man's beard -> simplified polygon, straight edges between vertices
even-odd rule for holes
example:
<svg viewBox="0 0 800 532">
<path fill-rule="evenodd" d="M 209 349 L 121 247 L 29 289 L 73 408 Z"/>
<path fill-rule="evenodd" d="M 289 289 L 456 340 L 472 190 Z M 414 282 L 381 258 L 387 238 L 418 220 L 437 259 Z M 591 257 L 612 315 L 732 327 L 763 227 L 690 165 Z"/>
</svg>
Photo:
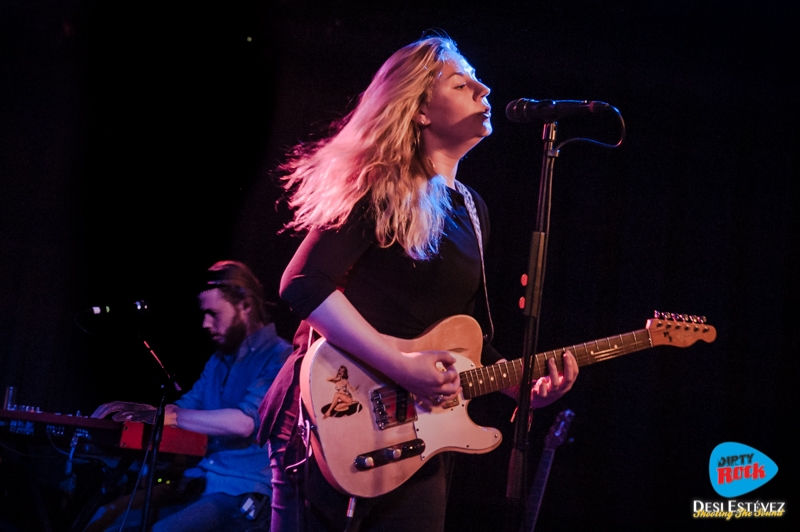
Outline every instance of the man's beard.
<svg viewBox="0 0 800 532">
<path fill-rule="evenodd" d="M 237 314 L 225 333 L 223 339 L 217 343 L 219 350 L 224 354 L 235 354 L 238 350 L 247 335 L 246 325 L 242 319 Z"/>
</svg>

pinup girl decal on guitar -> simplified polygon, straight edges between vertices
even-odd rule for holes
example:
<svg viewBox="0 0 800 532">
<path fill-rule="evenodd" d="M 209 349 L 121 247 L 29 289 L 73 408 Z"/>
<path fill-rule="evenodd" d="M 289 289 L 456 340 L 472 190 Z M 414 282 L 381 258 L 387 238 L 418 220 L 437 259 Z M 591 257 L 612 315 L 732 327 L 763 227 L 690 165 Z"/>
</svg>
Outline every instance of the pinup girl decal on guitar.
<svg viewBox="0 0 800 532">
<path fill-rule="evenodd" d="M 331 403 L 322 407 L 323 418 L 349 416 L 361 411 L 361 404 L 355 399 L 354 395 L 358 388 L 350 385 L 348 378 L 348 371 L 346 366 L 341 365 L 338 370 L 335 376 L 326 380 L 335 384 L 335 392 Z"/>
</svg>

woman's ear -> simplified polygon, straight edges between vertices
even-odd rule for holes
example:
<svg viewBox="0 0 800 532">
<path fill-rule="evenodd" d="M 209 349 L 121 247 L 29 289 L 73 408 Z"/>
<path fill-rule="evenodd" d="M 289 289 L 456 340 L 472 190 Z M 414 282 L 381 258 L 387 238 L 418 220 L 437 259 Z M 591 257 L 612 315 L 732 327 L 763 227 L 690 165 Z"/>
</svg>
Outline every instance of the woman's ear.
<svg viewBox="0 0 800 532">
<path fill-rule="evenodd" d="M 420 126 L 425 126 L 429 124 L 429 121 L 427 117 L 425 108 L 420 108 L 420 110 L 416 113 L 414 117 L 414 121 Z"/>
</svg>

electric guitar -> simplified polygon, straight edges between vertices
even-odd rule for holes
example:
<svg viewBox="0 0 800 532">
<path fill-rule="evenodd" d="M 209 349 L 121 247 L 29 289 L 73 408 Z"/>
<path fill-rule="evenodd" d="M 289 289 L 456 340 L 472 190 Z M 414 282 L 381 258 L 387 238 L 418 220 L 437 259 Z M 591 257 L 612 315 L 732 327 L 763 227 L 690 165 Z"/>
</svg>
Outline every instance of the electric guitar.
<svg viewBox="0 0 800 532">
<path fill-rule="evenodd" d="M 321 471 L 329 483 L 341 492 L 358 497 L 375 497 L 393 490 L 413 475 L 431 456 L 444 451 L 478 454 L 489 452 L 500 445 L 502 438 L 498 429 L 476 425 L 468 416 L 467 407 L 471 398 L 520 384 L 523 362 L 519 359 L 483 367 L 480 361 L 483 340 L 480 325 L 470 316 L 458 315 L 442 320 L 415 339 L 385 338 L 402 352 L 446 350 L 455 357 L 463 391 L 457 398 L 428 409 L 416 409 L 413 396 L 380 373 L 321 338 L 314 343 L 303 358 L 300 377 L 301 397 L 312 427 L 310 437 L 312 449 Z M 647 321 L 644 329 L 534 355 L 532 371 L 534 379 L 547 375 L 547 359 L 554 358 L 559 369 L 563 371 L 562 353 L 567 350 L 573 352 L 579 367 L 657 346 L 687 347 L 698 341 L 714 342 L 717 331 L 701 317 L 657 312 L 656 317 Z"/>
<path fill-rule="evenodd" d="M 528 504 L 526 513 L 525 530 L 532 532 L 535 528 L 546 485 L 552 465 L 556 449 L 566 441 L 566 435 L 575 415 L 570 409 L 560 412 L 550 429 L 545 439 L 545 443 L 528 499 Z"/>
</svg>

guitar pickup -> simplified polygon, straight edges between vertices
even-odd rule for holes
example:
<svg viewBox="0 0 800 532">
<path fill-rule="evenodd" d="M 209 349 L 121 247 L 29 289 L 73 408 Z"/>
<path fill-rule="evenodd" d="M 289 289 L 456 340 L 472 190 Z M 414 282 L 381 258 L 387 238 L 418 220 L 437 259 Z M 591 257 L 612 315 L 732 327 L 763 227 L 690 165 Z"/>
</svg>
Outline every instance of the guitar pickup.
<svg viewBox="0 0 800 532">
<path fill-rule="evenodd" d="M 355 468 L 360 471 L 366 471 L 412 457 L 421 455 L 425 449 L 425 444 L 423 440 L 419 439 L 415 439 L 409 441 L 367 453 L 358 455 L 354 461 Z"/>
<path fill-rule="evenodd" d="M 373 406 L 373 410 L 376 424 L 380 430 L 418 420 L 412 397 L 405 389 L 395 386 L 385 386 L 371 392 L 370 397 Z"/>
</svg>

